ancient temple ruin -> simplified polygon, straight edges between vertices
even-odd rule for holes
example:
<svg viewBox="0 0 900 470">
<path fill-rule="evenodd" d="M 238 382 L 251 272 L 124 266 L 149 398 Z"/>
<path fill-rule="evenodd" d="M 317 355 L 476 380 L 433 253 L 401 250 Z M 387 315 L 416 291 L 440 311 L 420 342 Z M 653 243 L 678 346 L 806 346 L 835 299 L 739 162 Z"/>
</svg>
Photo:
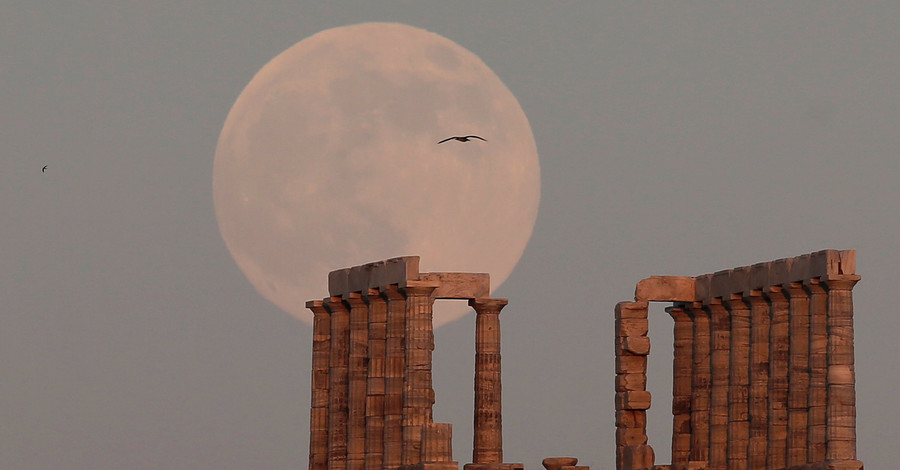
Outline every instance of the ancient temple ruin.
<svg viewBox="0 0 900 470">
<path fill-rule="evenodd" d="M 862 463 L 857 460 L 852 290 L 859 278 L 855 273 L 855 251 L 824 251 L 692 277 L 654 276 L 637 283 L 634 301 L 620 302 L 615 309 L 615 384 L 616 470 L 862 470 Z M 436 299 L 465 300 L 476 312 L 474 434 L 472 462 L 464 465 L 465 470 L 521 470 L 522 464 L 504 462 L 502 442 L 500 335 L 499 315 L 508 300 L 489 297 L 491 279 L 484 273 L 419 273 L 419 258 L 411 255 L 333 271 L 328 276 L 328 297 L 305 304 L 314 313 L 309 468 L 315 470 L 459 470 L 459 464 L 452 459 L 452 425 L 433 422 L 432 352 L 434 348 L 433 304 Z M 674 325 L 672 464 L 657 465 L 645 431 L 651 402 L 646 373 L 650 347 L 648 314 L 649 302 L 669 302 Z M 544 459 L 546 470 L 589 470 L 570 456 Z"/>
<path fill-rule="evenodd" d="M 855 251 L 824 250 L 806 255 L 736 268 L 695 277 L 654 276 L 637 283 L 634 301 L 622 302 L 615 307 L 617 470 L 660 469 L 683 470 L 691 469 L 858 470 L 863 466 L 857 459 L 852 289 L 860 278 L 855 272 Z M 651 347 L 648 335 L 648 302 L 673 302 L 666 310 L 674 320 L 672 464 L 654 466 L 654 453 L 646 437 L 646 410 L 650 408 L 650 394 L 646 389 L 647 356 Z"/>
<path fill-rule="evenodd" d="M 504 462 L 502 440 L 499 315 L 508 300 L 490 297 L 490 275 L 481 273 L 419 273 L 419 257 L 409 256 L 334 271 L 329 274 L 329 297 L 321 301 L 309 301 L 306 306 L 314 312 L 314 323 L 310 441 L 310 470 L 372 470 L 391 469 L 456 470 L 460 467 L 451 457 L 452 428 L 450 424 L 433 422 L 432 411 L 435 397 L 432 385 L 433 304 L 436 299 L 459 299 L 467 301 L 476 312 L 474 434 L 472 463 L 465 465 L 466 470 L 521 470 L 522 464 Z"/>
</svg>

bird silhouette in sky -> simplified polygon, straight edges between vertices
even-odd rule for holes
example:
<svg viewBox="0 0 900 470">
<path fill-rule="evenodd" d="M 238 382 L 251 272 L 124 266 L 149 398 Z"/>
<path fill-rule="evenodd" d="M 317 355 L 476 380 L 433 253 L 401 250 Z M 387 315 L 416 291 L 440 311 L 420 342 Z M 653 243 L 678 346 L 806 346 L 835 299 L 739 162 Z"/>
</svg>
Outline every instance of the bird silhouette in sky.
<svg viewBox="0 0 900 470">
<path fill-rule="evenodd" d="M 44 173 L 48 167 L 48 165 L 44 165 L 42 168 L 42 173 Z"/>
<path fill-rule="evenodd" d="M 440 144 L 451 140 L 455 140 L 461 142 L 467 142 L 473 139 L 478 139 L 486 142 L 486 139 L 476 135 L 469 135 L 465 136 L 453 136 L 445 139 L 437 143 Z"/>
</svg>

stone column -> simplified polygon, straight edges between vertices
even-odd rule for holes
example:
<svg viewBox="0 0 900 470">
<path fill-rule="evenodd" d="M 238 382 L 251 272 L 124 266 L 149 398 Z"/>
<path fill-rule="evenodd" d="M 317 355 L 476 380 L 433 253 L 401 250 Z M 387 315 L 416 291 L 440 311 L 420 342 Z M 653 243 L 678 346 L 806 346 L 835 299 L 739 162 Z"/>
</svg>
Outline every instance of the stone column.
<svg viewBox="0 0 900 470">
<path fill-rule="evenodd" d="M 828 342 L 827 319 L 827 294 L 823 286 L 818 279 L 813 279 L 805 285 L 809 298 L 810 323 L 809 344 L 810 350 L 809 365 L 808 425 L 807 460 L 812 463 L 825 461 L 826 451 L 827 367 L 827 348 Z"/>
<path fill-rule="evenodd" d="M 745 300 L 750 306 L 751 335 L 750 350 L 750 380 L 748 406 L 750 429 L 750 435 L 748 445 L 748 469 L 761 469 L 766 468 L 768 421 L 768 414 L 767 401 L 769 374 L 769 339 L 770 325 L 769 306 L 763 297 L 760 291 L 752 291 Z"/>
<path fill-rule="evenodd" d="M 339 297 L 332 297 L 323 303 L 331 318 L 330 377 L 329 381 L 330 395 L 328 411 L 329 418 L 328 437 L 328 470 L 347 470 L 347 446 L 348 400 L 350 323 L 349 310 Z"/>
<path fill-rule="evenodd" d="M 384 407 L 384 446 L 383 469 L 396 469 L 402 464 L 403 435 L 402 430 L 403 398 L 405 363 L 406 309 L 405 297 L 399 292 L 396 286 L 388 286 L 380 290 L 387 303 L 386 334 L 385 390 Z"/>
<path fill-rule="evenodd" d="M 733 295 L 726 304 L 730 314 L 731 326 L 730 373 L 729 382 L 728 411 L 728 470 L 744 470 L 748 468 L 749 423 L 749 408 L 748 403 L 750 379 L 750 360 L 751 324 L 749 307 L 743 300 L 740 295 Z"/>
<path fill-rule="evenodd" d="M 348 415 L 347 470 L 363 470 L 365 465 L 366 415 L 366 402 L 368 373 L 367 369 L 368 317 L 368 309 L 360 293 L 351 293 L 344 296 L 344 302 L 349 306 L 350 328 L 349 336 L 348 391 Z"/>
<path fill-rule="evenodd" d="M 475 346 L 474 420 L 473 463 L 503 463 L 501 403 L 502 395 L 501 373 L 500 312 L 507 304 L 507 299 L 482 299 L 470 299 L 469 304 L 476 311 Z"/>
<path fill-rule="evenodd" d="M 789 345 L 789 304 L 780 286 L 769 286 L 765 294 L 770 304 L 770 364 L 768 396 L 768 419 L 767 468 L 778 469 L 784 468 L 786 463 L 787 439 L 787 416 Z"/>
<path fill-rule="evenodd" d="M 368 306 L 368 372 L 366 394 L 366 421 L 365 466 L 366 470 L 382 470 L 384 450 L 384 409 L 385 387 L 386 337 L 387 306 L 385 300 L 376 289 L 369 289 L 364 299 Z"/>
<path fill-rule="evenodd" d="M 672 443 L 672 464 L 685 464 L 689 461 L 691 446 L 691 391 L 693 327 L 691 320 L 681 305 L 676 305 L 665 310 L 674 318 L 673 347 L 673 377 L 672 408 L 673 420 Z"/>
<path fill-rule="evenodd" d="M 648 302 L 620 302 L 616 307 L 615 315 L 616 353 L 616 445 L 617 470 L 629 470 L 653 467 L 655 458 L 652 447 L 647 444 L 646 425 L 646 411 L 651 405 L 651 395 L 646 389 L 647 356 L 650 348 L 648 334 Z"/>
<path fill-rule="evenodd" d="M 720 299 L 714 299 L 706 308 L 709 315 L 711 328 L 710 345 L 711 386 L 710 391 L 710 435 L 709 470 L 726 470 L 727 464 L 728 432 L 728 402 L 730 367 L 730 331 L 731 327 L 728 312 L 722 304 Z"/>
<path fill-rule="evenodd" d="M 828 319 L 827 376 L 826 446 L 826 461 L 856 461 L 856 427 L 854 338 L 852 289 L 859 279 L 857 275 L 835 275 L 822 279 L 828 293 L 827 310 Z"/>
<path fill-rule="evenodd" d="M 692 394 L 691 411 L 692 436 L 690 461 L 697 462 L 709 462 L 710 434 L 710 408 L 711 362 L 710 319 L 708 314 L 699 302 L 695 302 L 686 308 L 693 321 L 693 335 L 694 339 L 693 348 Z"/>
<path fill-rule="evenodd" d="M 322 301 L 308 301 L 305 306 L 313 312 L 313 334 L 312 357 L 310 429 L 309 462 L 309 470 L 326 470 L 328 462 L 328 436 L 329 380 L 330 344 L 331 332 L 330 317 Z"/>
<path fill-rule="evenodd" d="M 783 286 L 789 300 L 789 327 L 790 335 L 788 406 L 788 417 L 787 466 L 797 466 L 807 463 L 808 394 L 809 390 L 809 298 L 801 283 L 798 282 Z"/>
<path fill-rule="evenodd" d="M 422 426 L 422 462 L 426 464 L 431 464 L 424 467 L 433 470 L 442 469 L 445 470 L 454 470 L 458 469 L 458 463 L 452 461 L 452 425 L 448 423 L 429 423 Z M 447 464 L 445 465 L 433 465 L 435 464 Z"/>
<path fill-rule="evenodd" d="M 405 384 L 403 398 L 403 438 L 402 463 L 406 465 L 418 463 L 421 459 L 421 429 L 424 424 L 433 422 L 432 409 L 434 402 L 434 393 L 432 385 L 432 352 L 434 348 L 433 319 L 433 291 L 439 286 L 435 283 L 404 286 L 402 292 L 406 298 L 406 330 L 405 345 L 406 361 Z"/>
</svg>

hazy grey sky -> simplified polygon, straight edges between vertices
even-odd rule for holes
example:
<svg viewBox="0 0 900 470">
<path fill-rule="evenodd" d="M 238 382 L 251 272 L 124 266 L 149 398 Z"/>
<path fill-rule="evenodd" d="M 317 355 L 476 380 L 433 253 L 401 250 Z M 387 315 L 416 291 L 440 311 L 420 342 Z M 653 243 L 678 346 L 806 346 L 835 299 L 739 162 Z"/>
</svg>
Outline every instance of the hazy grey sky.
<svg viewBox="0 0 900 470">
<path fill-rule="evenodd" d="M 871 468 L 892 468 L 900 407 L 893 405 L 899 382 L 896 350 L 900 320 L 890 296 L 898 289 L 900 258 L 900 8 L 889 2 L 708 3 L 704 2 L 615 3 L 259 2 L 35 2 L 0 3 L 0 469 L 287 469 L 307 466 L 310 328 L 259 297 L 232 260 L 218 232 L 212 201 L 212 161 L 221 125 L 238 94 L 263 65 L 296 42 L 327 28 L 370 21 L 400 22 L 441 34 L 477 54 L 515 94 L 530 120 L 542 164 L 542 199 L 535 232 L 518 267 L 495 295 L 511 299 L 502 316 L 505 459 L 536 469 L 544 456 L 571 455 L 598 470 L 614 467 L 613 306 L 631 297 L 635 282 L 651 275 L 692 275 L 825 249 L 857 249 L 861 281 L 855 291 L 859 457 Z M 453 423 L 456 459 L 468 463 L 471 453 L 473 318 L 467 317 L 438 330 L 435 356 L 436 420 Z M 668 383 L 651 377 L 654 404 L 650 435 L 660 463 L 668 463 Z M 652 327 L 651 373 L 666 374 L 670 359 L 668 321 L 659 304 Z"/>
</svg>

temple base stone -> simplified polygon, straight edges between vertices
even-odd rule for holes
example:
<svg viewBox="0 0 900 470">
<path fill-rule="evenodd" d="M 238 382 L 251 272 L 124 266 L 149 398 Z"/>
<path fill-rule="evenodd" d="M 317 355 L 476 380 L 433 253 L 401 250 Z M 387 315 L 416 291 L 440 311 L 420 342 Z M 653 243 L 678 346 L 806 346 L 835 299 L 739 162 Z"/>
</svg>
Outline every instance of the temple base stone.
<svg viewBox="0 0 900 470">
<path fill-rule="evenodd" d="M 524 464 L 520 463 L 471 463 L 464 465 L 464 470 L 524 470 Z"/>
<path fill-rule="evenodd" d="M 403 466 L 400 467 L 400 470 L 459 470 L 459 466 L 458 462 L 452 461 L 450 462 L 422 462 L 415 464 Z"/>
</svg>

